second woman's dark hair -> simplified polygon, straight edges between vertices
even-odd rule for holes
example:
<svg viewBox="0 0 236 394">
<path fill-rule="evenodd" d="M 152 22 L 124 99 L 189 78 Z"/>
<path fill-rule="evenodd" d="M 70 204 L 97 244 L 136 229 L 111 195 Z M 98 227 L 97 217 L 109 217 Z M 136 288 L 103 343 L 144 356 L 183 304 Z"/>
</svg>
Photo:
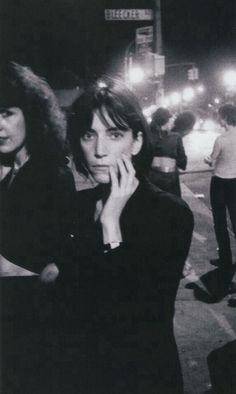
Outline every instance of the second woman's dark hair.
<svg viewBox="0 0 236 394">
<path fill-rule="evenodd" d="M 66 124 L 64 116 L 60 108 L 56 98 L 53 92 L 45 80 L 37 76 L 29 67 L 25 67 L 17 63 L 10 62 L 1 67 L 0 74 L 0 108 L 17 107 L 21 109 L 24 115 L 26 127 L 26 146 L 29 153 L 32 158 L 45 163 L 57 164 L 63 161 L 65 154 Z"/>
</svg>

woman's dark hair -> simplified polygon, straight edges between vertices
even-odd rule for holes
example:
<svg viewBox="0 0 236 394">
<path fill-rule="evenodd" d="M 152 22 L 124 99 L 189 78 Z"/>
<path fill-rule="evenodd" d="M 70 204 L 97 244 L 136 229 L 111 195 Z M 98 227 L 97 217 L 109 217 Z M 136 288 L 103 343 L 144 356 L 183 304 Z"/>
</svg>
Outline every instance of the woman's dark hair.
<svg viewBox="0 0 236 394">
<path fill-rule="evenodd" d="M 196 121 L 196 117 L 193 112 L 189 111 L 186 111 L 179 113 L 175 120 L 174 123 L 172 130 L 174 132 L 176 132 L 180 134 L 186 134 L 192 130 Z"/>
<path fill-rule="evenodd" d="M 66 123 L 55 96 L 51 89 L 45 80 L 35 75 L 31 69 L 14 62 L 10 62 L 6 65 L 1 67 L 0 74 L 0 108 L 17 107 L 21 109 L 24 115 L 26 127 L 26 147 L 31 157 L 43 163 L 49 163 L 56 165 L 64 160 L 65 154 Z"/>
<path fill-rule="evenodd" d="M 160 107 L 153 113 L 152 118 L 151 127 L 157 126 L 160 127 L 164 126 L 169 120 L 172 116 L 169 110 L 165 108 Z"/>
<path fill-rule="evenodd" d="M 226 104 L 220 107 L 218 112 L 220 117 L 224 120 L 225 120 L 228 125 L 236 126 L 236 106 L 231 104 Z"/>
<path fill-rule="evenodd" d="M 84 158 L 80 143 L 80 139 L 91 127 L 94 111 L 98 111 L 106 124 L 105 111 L 115 125 L 120 129 L 125 131 L 132 130 L 134 137 L 138 136 L 138 132 L 142 132 L 143 136 L 143 144 L 139 153 L 133 157 L 133 163 L 137 172 L 137 176 L 144 174 L 149 167 L 151 158 L 150 153 L 150 145 L 149 128 L 140 106 L 136 97 L 125 85 L 122 81 L 107 76 L 98 80 L 87 88 L 84 92 L 74 103 L 69 114 L 68 121 L 68 134 L 75 164 L 78 171 L 88 175 Z"/>
</svg>

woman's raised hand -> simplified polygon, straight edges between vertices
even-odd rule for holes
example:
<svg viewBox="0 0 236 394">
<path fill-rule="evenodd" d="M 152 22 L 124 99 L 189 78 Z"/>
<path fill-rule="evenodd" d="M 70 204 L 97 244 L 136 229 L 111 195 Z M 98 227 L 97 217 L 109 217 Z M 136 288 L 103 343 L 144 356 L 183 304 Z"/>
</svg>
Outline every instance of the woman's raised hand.
<svg viewBox="0 0 236 394">
<path fill-rule="evenodd" d="M 135 170 L 131 161 L 127 156 L 123 155 L 121 159 L 117 159 L 117 173 L 114 167 L 110 167 L 111 190 L 109 195 L 107 199 L 102 208 L 100 216 L 100 221 L 102 225 L 103 231 L 103 239 L 104 243 L 117 242 L 121 242 L 122 238 L 119 221 L 123 210 L 129 199 L 132 195 L 138 186 L 139 182 L 135 175 Z"/>
</svg>

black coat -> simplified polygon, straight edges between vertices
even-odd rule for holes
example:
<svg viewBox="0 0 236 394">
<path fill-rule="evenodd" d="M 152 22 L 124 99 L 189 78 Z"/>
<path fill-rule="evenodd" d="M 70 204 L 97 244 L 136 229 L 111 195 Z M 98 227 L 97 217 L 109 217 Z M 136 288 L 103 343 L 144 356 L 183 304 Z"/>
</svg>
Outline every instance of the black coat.
<svg viewBox="0 0 236 394">
<path fill-rule="evenodd" d="M 176 160 L 176 170 L 173 172 L 163 172 L 158 169 L 154 167 L 150 169 L 149 176 L 150 181 L 155 185 L 161 189 L 170 193 L 175 194 L 180 197 L 181 193 L 178 168 L 185 170 L 187 163 L 187 156 L 186 156 L 181 136 L 177 133 L 162 131 L 159 133 L 153 128 L 152 139 L 152 150 L 153 156 L 162 157 L 166 157 L 171 158 Z"/>
<path fill-rule="evenodd" d="M 70 329 L 70 345 L 74 350 L 74 366 L 78 365 L 76 378 L 82 394 L 92 393 L 129 394 L 145 393 L 172 394 L 182 393 L 182 376 L 173 331 L 174 303 L 185 260 L 189 250 L 193 226 L 193 216 L 187 205 L 177 197 L 154 189 L 151 185 L 141 184 L 126 205 L 121 218 L 121 228 L 123 239 L 122 246 L 104 254 L 100 226 L 94 223 L 95 204 L 100 195 L 99 188 L 79 192 L 77 203 L 77 226 L 75 236 L 75 248 L 74 253 L 76 260 L 72 277 L 67 288 L 67 298 L 64 316 L 65 330 Z M 74 343 L 71 329 L 72 325 L 75 331 Z M 63 372 L 66 377 L 67 358 Z M 68 380 L 72 376 L 69 369 Z M 75 318 L 71 324 L 71 316 Z"/>
<path fill-rule="evenodd" d="M 73 177 L 70 171 L 66 166 L 56 167 L 36 162 L 29 160 L 19 171 L 9 186 L 11 172 L 1 183 L 1 218 L 0 222 L 1 244 L 1 248 L 0 253 L 10 261 L 27 269 L 36 273 L 40 273 L 44 266 L 52 262 L 57 263 L 63 259 L 62 253 L 62 246 L 65 241 L 65 237 L 69 236 L 72 208 L 71 203 L 75 189 Z"/>
</svg>

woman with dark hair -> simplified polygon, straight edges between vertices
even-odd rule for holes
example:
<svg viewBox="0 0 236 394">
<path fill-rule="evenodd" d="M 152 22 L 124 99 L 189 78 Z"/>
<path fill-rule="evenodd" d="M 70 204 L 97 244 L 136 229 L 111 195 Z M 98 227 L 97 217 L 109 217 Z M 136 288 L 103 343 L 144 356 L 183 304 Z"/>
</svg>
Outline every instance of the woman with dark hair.
<svg viewBox="0 0 236 394">
<path fill-rule="evenodd" d="M 39 275 L 47 264 L 59 261 L 62 241 L 68 230 L 66 227 L 69 223 L 69 201 L 74 187 L 73 178 L 66 164 L 66 127 L 65 120 L 54 95 L 46 82 L 37 76 L 28 68 L 15 63 L 10 63 L 1 70 L 0 99 L 0 149 L 1 205 L 2 212 L 1 223 L 1 254 L 11 262 Z"/>
<path fill-rule="evenodd" d="M 174 121 L 173 126 L 171 131 L 175 133 L 180 133 L 178 134 L 182 137 L 186 136 L 189 132 L 191 132 L 196 122 L 196 118 L 193 112 L 191 111 L 183 111 L 177 115 Z"/>
<path fill-rule="evenodd" d="M 60 359 L 63 375 L 57 389 L 63 393 L 64 378 L 71 383 L 69 392 L 74 393 L 79 389 L 81 394 L 90 393 L 130 394 L 147 393 L 171 394 L 183 393 L 181 371 L 173 331 L 173 322 L 175 298 L 183 267 L 189 249 L 193 223 L 192 215 L 187 205 L 178 198 L 157 190 L 145 180 L 150 161 L 148 127 L 136 98 L 120 81 L 106 78 L 95 83 L 74 103 L 69 121 L 69 134 L 77 169 L 93 178 L 97 185 L 94 189 L 78 192 L 74 254 L 76 263 L 72 278 L 69 282 L 69 290 L 74 289 L 72 295 L 67 297 L 65 312 L 59 315 L 65 317 L 65 323 L 70 331 L 70 346 L 67 355 L 63 347 L 64 360 Z M 61 340 L 68 338 L 64 325 Z M 68 353 L 76 358 L 68 362 Z M 74 343 L 72 339 L 72 327 L 74 327 Z M 75 324 L 70 323 L 73 315 Z"/>
<path fill-rule="evenodd" d="M 160 188 L 168 192 L 176 194 L 177 196 L 181 196 L 178 168 L 185 170 L 187 164 L 187 160 L 181 136 L 178 133 L 170 132 L 173 124 L 173 118 L 169 110 L 160 107 L 153 115 L 152 121 L 150 126 L 152 133 L 152 146 L 153 158 L 149 174 L 149 178 L 151 182 Z"/>
<path fill-rule="evenodd" d="M 50 383 L 48 378 L 49 368 L 44 366 L 50 351 L 49 335 L 50 331 L 50 295 L 51 287 L 45 287 L 39 282 L 49 282 L 54 280 L 58 274 L 58 267 L 67 262 L 63 247 L 69 238 L 71 201 L 74 190 L 74 183 L 72 175 L 66 165 L 65 122 L 54 95 L 46 82 L 37 76 L 28 68 L 15 63 L 10 63 L 0 71 L 0 163 L 1 211 L 0 227 L 1 241 L 0 257 L 1 297 L 1 389 L 5 394 L 45 393 L 49 392 Z"/>
</svg>

